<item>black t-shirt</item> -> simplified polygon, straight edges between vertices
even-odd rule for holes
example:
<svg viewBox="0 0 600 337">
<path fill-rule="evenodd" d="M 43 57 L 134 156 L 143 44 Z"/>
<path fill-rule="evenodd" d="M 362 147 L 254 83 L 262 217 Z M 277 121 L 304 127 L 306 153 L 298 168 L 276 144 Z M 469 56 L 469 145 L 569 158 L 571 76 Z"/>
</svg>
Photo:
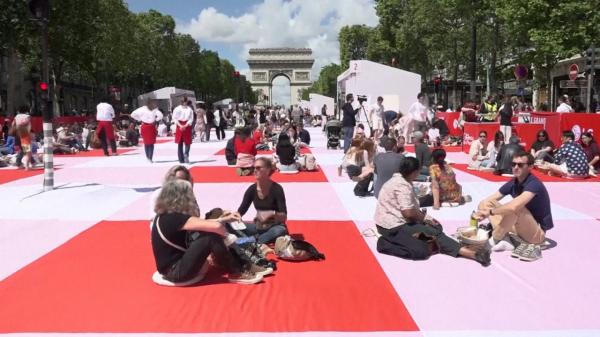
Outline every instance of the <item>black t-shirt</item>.
<svg viewBox="0 0 600 337">
<path fill-rule="evenodd" d="M 295 156 L 296 152 L 294 146 L 290 144 L 286 146 L 284 145 L 277 145 L 276 149 L 276 153 L 282 165 L 291 165 L 295 163 Z"/>
<path fill-rule="evenodd" d="M 265 199 L 260 199 L 258 196 L 256 183 L 249 186 L 244 195 L 242 202 L 238 208 L 238 212 L 243 215 L 248 211 L 250 204 L 253 204 L 256 210 L 267 211 L 271 210 L 276 212 L 287 213 L 286 203 L 284 191 L 281 185 L 273 181 L 269 193 Z"/>
<path fill-rule="evenodd" d="M 538 151 L 541 149 L 545 148 L 549 146 L 553 149 L 554 149 L 554 145 L 552 141 L 548 139 L 547 140 L 541 141 L 538 140 L 532 144 L 532 149 L 536 150 L 534 151 Z"/>
<path fill-rule="evenodd" d="M 156 224 L 152 225 L 151 241 L 157 269 L 161 274 L 166 274 L 172 265 L 181 259 L 184 252 L 173 247 L 164 241 L 159 234 Z M 158 224 L 160 227 L 162 234 L 171 242 L 186 249 L 186 231 L 182 229 L 186 222 L 192 216 L 179 213 L 166 213 L 158 216 Z"/>
<path fill-rule="evenodd" d="M 540 180 L 532 174 L 529 174 L 522 183 L 519 183 L 517 179 L 515 178 L 504 184 L 498 191 L 503 195 L 510 195 L 515 198 L 525 191 L 529 191 L 535 195 L 525 206 L 530 212 L 534 218 L 540 225 L 543 230 L 546 231 L 554 227 L 553 222 L 549 195 L 546 188 Z"/>
</svg>

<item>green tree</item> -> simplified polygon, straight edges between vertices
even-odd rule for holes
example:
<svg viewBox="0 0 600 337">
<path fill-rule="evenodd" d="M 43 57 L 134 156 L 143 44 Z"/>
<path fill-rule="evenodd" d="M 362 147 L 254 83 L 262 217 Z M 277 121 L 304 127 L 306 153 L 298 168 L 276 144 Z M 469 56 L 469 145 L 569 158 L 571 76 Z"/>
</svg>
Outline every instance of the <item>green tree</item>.
<svg viewBox="0 0 600 337">
<path fill-rule="evenodd" d="M 361 60 L 367 58 L 368 42 L 373 30 L 373 29 L 363 25 L 355 25 L 342 27 L 338 36 L 340 55 L 340 61 L 342 65 L 347 66 L 350 60 Z"/>
</svg>

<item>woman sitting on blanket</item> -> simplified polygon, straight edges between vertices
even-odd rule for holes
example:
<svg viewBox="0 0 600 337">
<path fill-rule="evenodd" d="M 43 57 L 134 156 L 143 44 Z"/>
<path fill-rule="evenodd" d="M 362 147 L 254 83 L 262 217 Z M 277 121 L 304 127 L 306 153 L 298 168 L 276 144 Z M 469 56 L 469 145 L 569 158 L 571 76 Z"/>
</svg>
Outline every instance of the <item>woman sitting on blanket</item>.
<svg viewBox="0 0 600 337">
<path fill-rule="evenodd" d="M 432 153 L 432 163 L 429 168 L 431 180 L 431 186 L 433 197 L 433 208 L 438 210 L 443 203 L 447 203 L 451 206 L 458 206 L 470 201 L 471 197 L 468 195 L 462 196 L 462 186 L 457 183 L 455 174 L 451 167 L 445 162 L 446 154 L 445 150 L 441 149 L 435 149 Z"/>
<path fill-rule="evenodd" d="M 413 187 L 413 182 L 419 175 L 421 168 L 418 159 L 411 157 L 405 157 L 400 166 L 400 173 L 395 174 L 382 188 L 379 194 L 375 214 L 375 222 L 378 231 L 386 241 L 394 243 L 396 239 L 411 238 L 422 233 L 426 236 L 435 239 L 440 253 L 456 257 L 460 256 L 475 260 L 484 266 L 490 265 L 490 253 L 489 249 L 476 250 L 463 246 L 443 233 L 441 224 L 435 219 L 419 209 L 419 202 Z M 396 242 L 401 246 L 406 240 Z"/>
<path fill-rule="evenodd" d="M 262 281 L 262 275 L 252 271 L 253 265 L 244 266 L 240 260 L 232 255 L 224 242 L 224 238 L 227 234 L 224 224 L 240 220 L 239 214 L 226 211 L 220 218 L 208 220 L 200 218 L 200 211 L 193 193 L 193 187 L 188 181 L 181 179 L 175 179 L 165 183 L 158 197 L 154 208 L 156 215 L 152 229 L 151 242 L 157 270 L 153 278 L 155 282 L 162 285 L 177 286 L 189 285 L 200 281 L 206 273 L 209 265 L 206 261 L 210 255 L 215 263 L 224 269 L 228 274 L 228 280 L 235 283 L 246 284 L 253 284 Z M 189 240 L 190 233 L 198 234 L 193 240 Z"/>
<path fill-rule="evenodd" d="M 287 227 L 285 223 L 287 219 L 287 210 L 285 194 L 282 186 L 271 179 L 271 175 L 275 172 L 275 167 L 271 159 L 263 157 L 258 157 L 254 164 L 254 172 L 256 179 L 256 183 L 249 186 L 244 195 L 236 215 L 240 217 L 246 214 L 251 204 L 253 204 L 257 213 L 254 223 L 246 224 L 245 234 L 249 236 L 258 235 L 257 242 L 261 244 L 273 243 L 279 237 L 288 234 Z"/>
<path fill-rule="evenodd" d="M 375 153 L 375 149 L 374 142 L 369 139 L 363 139 L 358 137 L 353 139 L 351 146 L 344 157 L 341 168 L 346 171 L 350 179 L 356 182 L 360 181 L 372 175 L 374 170 L 373 165 L 373 160 Z M 340 169 L 339 173 L 341 173 Z"/>
<path fill-rule="evenodd" d="M 485 171 L 493 171 L 497 164 L 497 157 L 501 149 L 504 144 L 504 135 L 501 131 L 497 131 L 494 136 L 494 141 L 490 141 L 487 146 L 486 153 L 481 163 L 480 170 Z"/>
<path fill-rule="evenodd" d="M 296 161 L 296 150 L 294 146 L 293 146 L 287 133 L 282 133 L 279 137 L 276 148 L 276 154 L 279 161 L 276 167 L 281 171 L 297 171 L 299 167 L 298 163 Z"/>
<path fill-rule="evenodd" d="M 238 175 L 243 176 L 249 175 L 252 173 L 255 156 L 257 155 L 256 144 L 251 136 L 252 130 L 250 127 L 244 127 L 240 129 L 239 134 L 234 140 L 234 151 L 237 157 L 236 166 L 238 167 L 237 171 Z"/>
</svg>

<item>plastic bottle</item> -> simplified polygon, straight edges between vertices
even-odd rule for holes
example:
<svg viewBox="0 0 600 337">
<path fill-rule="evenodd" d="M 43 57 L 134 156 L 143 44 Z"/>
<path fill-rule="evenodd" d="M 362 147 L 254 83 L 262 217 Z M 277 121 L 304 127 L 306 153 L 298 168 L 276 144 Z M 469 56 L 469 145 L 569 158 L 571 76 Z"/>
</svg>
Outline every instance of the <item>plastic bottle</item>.
<svg viewBox="0 0 600 337">
<path fill-rule="evenodd" d="M 470 223 L 469 221 L 470 226 L 477 229 L 478 225 L 478 221 L 475 216 L 476 212 L 474 211 L 473 211 L 470 217 Z"/>
</svg>

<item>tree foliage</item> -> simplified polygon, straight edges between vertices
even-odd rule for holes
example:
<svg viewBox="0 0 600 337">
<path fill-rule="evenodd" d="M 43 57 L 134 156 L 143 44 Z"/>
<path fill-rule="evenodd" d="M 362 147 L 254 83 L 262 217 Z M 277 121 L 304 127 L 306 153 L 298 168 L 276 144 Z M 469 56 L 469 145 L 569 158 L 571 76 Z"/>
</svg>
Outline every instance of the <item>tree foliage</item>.
<svg viewBox="0 0 600 337">
<path fill-rule="evenodd" d="M 139 93 L 167 86 L 173 86 L 194 90 L 199 98 L 209 102 L 228 97 L 236 98 L 236 94 L 251 101 L 255 98 L 245 77 L 234 78 L 235 67 L 228 61 L 221 59 L 216 52 L 201 49 L 191 35 L 177 33 L 175 19 L 154 10 L 137 14 L 130 12 L 124 0 L 87 0 L 83 2 L 75 0 L 51 1 L 49 28 L 49 54 L 51 79 L 54 83 L 71 82 L 91 85 L 100 96 L 106 94 L 109 85 L 125 87 Z M 39 77 L 41 59 L 39 43 L 39 34 L 35 22 L 30 19 L 26 0 L 0 0 L 0 55 L 6 55 L 9 50 L 16 50 L 33 77 Z"/>
<path fill-rule="evenodd" d="M 512 71 L 505 71 L 506 67 L 518 63 L 531 65 L 542 74 L 541 82 L 547 85 L 549 81 L 549 70 L 560 60 L 580 53 L 594 42 L 598 47 L 600 34 L 598 0 L 524 0 L 504 1 L 482 0 L 375 0 L 379 23 L 376 27 L 352 26 L 343 27 L 340 32 L 340 60 L 344 66 L 351 57 L 362 58 L 390 65 L 392 58 L 396 60 L 395 65 L 407 70 L 420 73 L 426 81 L 436 74 L 455 81 L 469 78 L 472 27 L 475 26 L 477 34 L 476 75 L 481 79 L 489 72 L 491 87 L 496 89 L 496 82 L 511 79 Z"/>
</svg>

